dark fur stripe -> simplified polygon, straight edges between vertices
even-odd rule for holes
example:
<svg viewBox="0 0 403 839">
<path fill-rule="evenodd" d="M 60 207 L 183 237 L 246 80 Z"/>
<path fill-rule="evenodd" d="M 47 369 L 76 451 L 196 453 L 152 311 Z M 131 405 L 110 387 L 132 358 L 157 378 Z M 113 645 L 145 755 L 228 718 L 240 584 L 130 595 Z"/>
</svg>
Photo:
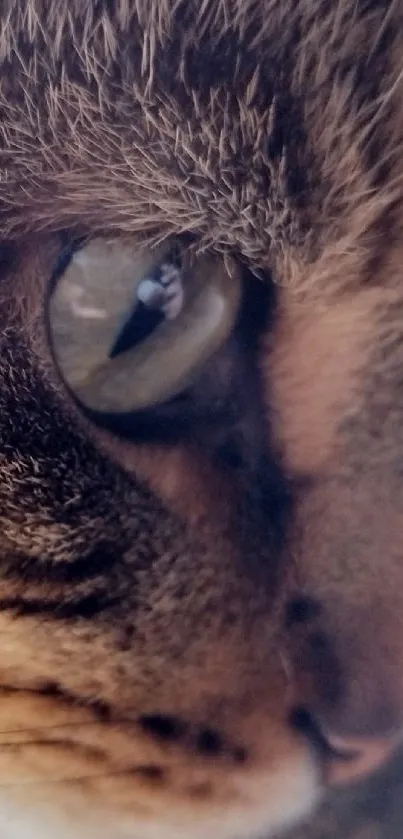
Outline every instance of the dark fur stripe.
<svg viewBox="0 0 403 839">
<path fill-rule="evenodd" d="M 75 620 L 82 619 L 89 620 L 94 618 L 114 605 L 116 599 L 110 598 L 107 594 L 97 593 L 93 593 L 75 601 L 63 602 L 38 598 L 28 599 L 21 597 L 7 597 L 0 599 L 0 611 L 12 611 L 19 617 L 38 615 L 47 615 L 56 620 Z"/>
<path fill-rule="evenodd" d="M 0 568 L 3 578 L 11 580 L 22 579 L 27 582 L 34 583 L 48 582 L 60 584 L 65 583 L 77 583 L 86 581 L 105 574 L 112 568 L 121 552 L 116 546 L 100 544 L 89 553 L 73 560 L 52 560 L 40 558 L 34 558 L 23 555 L 17 557 L 13 554 L 11 562 L 8 558 L 0 560 Z"/>
</svg>

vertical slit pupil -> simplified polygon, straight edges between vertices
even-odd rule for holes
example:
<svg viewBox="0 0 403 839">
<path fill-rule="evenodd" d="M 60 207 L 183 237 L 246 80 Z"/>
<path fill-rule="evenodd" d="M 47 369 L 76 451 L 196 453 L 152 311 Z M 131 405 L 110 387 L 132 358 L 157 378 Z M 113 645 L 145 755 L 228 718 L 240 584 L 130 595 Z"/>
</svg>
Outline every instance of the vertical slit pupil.
<svg viewBox="0 0 403 839">
<path fill-rule="evenodd" d="M 151 305 L 147 305 L 137 297 L 134 303 L 134 307 L 129 314 L 115 340 L 109 352 L 109 357 L 111 360 L 122 353 L 137 346 L 150 336 L 161 323 L 164 319 L 164 314 L 158 303 Z M 161 269 L 158 265 L 144 280 L 148 280 L 163 289 L 161 282 Z"/>
<path fill-rule="evenodd" d="M 161 323 L 164 319 L 164 315 L 159 309 L 151 309 L 139 300 L 118 335 L 109 353 L 109 358 L 112 360 L 120 354 L 137 346 L 150 336 Z"/>
</svg>

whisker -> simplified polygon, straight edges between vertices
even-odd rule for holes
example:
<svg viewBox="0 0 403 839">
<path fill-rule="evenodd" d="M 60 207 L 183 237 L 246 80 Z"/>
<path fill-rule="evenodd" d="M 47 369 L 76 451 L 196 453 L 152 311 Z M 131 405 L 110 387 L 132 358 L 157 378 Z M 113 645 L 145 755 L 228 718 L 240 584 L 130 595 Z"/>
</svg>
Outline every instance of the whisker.
<svg viewBox="0 0 403 839">
<path fill-rule="evenodd" d="M 69 784 L 74 785 L 84 783 L 89 781 L 106 779 L 110 778 L 130 776 L 134 774 L 132 769 L 127 769 L 125 770 L 118 770 L 105 773 L 97 773 L 72 777 L 58 778 L 50 780 L 46 779 L 31 780 L 22 782 L 0 783 L 0 790 L 3 790 L 27 787 L 44 786 L 52 786 L 62 784 Z"/>
<path fill-rule="evenodd" d="M 57 730 L 62 729 L 87 728 L 102 726 L 107 726 L 106 722 L 93 720 L 95 721 L 91 721 L 58 723 L 47 725 L 36 725 L 31 727 L 0 730 L 0 737 L 9 735 L 26 734 L 37 732 Z"/>
</svg>

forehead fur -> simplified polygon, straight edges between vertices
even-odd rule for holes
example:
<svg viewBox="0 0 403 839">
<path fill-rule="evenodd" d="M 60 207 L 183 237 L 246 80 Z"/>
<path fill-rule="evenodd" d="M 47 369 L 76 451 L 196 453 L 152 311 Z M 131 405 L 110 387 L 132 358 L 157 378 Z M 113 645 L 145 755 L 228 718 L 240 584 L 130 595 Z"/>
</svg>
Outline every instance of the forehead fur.
<svg viewBox="0 0 403 839">
<path fill-rule="evenodd" d="M 402 5 L 391 0 L 361 0 L 353 5 L 347 0 L 202 0 L 118 0 L 114 3 L 73 0 L 68 3 L 33 0 L 13 5 L 2 21 L 0 36 L 0 136 L 3 172 L 0 208 L 0 230 L 3 235 L 18 235 L 24 230 L 78 228 L 85 231 L 134 233 L 149 240 L 187 231 L 204 247 L 240 252 L 257 267 L 316 259 L 326 245 L 348 258 L 360 249 L 360 264 L 370 255 L 373 237 L 400 196 L 399 162 L 402 132 L 394 117 L 400 91 Z"/>
</svg>

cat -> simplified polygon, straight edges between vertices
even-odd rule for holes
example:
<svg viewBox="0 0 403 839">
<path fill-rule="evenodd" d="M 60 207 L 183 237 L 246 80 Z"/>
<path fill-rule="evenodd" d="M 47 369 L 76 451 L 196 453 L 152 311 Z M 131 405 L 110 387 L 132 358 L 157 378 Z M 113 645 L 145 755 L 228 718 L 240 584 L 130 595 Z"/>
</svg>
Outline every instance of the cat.
<svg viewBox="0 0 403 839">
<path fill-rule="evenodd" d="M 284 831 L 294 839 L 401 836 L 403 685 L 402 443 L 403 285 L 401 280 L 403 103 L 403 1 L 397 0 L 115 0 L 11 0 L 0 9 L 0 528 L 0 830 L 3 838 L 117 839 L 267 839 Z"/>
</svg>

